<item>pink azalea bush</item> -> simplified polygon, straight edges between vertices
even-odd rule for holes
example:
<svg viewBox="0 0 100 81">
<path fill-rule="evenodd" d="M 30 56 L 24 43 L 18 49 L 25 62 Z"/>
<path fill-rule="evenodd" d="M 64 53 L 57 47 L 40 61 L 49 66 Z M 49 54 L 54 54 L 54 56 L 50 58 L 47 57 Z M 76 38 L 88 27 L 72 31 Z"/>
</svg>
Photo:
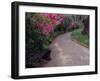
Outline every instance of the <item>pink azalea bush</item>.
<svg viewBox="0 0 100 81">
<path fill-rule="evenodd" d="M 55 26 L 56 26 L 62 23 L 60 22 L 63 21 L 64 17 L 64 15 L 62 14 L 46 13 L 41 13 L 33 15 L 33 20 L 36 22 L 34 22 L 36 26 L 34 26 L 41 30 L 42 34 L 47 35 L 49 35 L 50 31 L 51 33 Z"/>
<path fill-rule="evenodd" d="M 78 24 L 74 22 L 70 22 L 69 25 L 69 29 L 74 29 L 78 28 Z"/>
</svg>

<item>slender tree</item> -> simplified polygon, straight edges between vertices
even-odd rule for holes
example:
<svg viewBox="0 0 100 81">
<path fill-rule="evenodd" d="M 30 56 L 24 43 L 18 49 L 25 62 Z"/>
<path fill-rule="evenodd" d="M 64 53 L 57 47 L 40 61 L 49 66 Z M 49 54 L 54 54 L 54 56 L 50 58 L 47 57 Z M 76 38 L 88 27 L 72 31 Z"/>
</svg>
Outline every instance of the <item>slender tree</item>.
<svg viewBox="0 0 100 81">
<path fill-rule="evenodd" d="M 83 21 L 84 26 L 83 33 L 84 34 L 88 34 L 89 36 L 89 20 L 90 22 L 89 17 L 88 15 Z"/>
</svg>

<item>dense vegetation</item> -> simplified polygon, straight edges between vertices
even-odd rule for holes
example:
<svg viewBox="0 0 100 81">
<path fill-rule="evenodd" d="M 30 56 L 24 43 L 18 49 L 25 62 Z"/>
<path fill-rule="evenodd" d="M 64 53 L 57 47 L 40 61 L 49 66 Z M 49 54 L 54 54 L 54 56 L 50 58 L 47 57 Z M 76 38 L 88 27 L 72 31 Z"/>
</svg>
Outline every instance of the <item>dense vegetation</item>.
<svg viewBox="0 0 100 81">
<path fill-rule="evenodd" d="M 77 29 L 71 32 L 72 34 L 71 33 L 72 39 L 74 39 L 78 42 L 87 47 L 89 47 L 89 36 L 86 34 L 82 34 L 83 29 L 81 28 L 82 29 Z"/>
<path fill-rule="evenodd" d="M 26 21 L 25 19 L 26 25 L 26 40 L 25 38 L 26 44 L 25 43 L 26 47 L 26 58 L 33 55 L 33 54 L 42 53 L 43 50 L 48 48 L 48 47 L 55 38 L 56 37 L 61 34 L 69 32 L 72 32 L 72 36 L 73 38 L 78 40 L 78 41 L 83 43 L 87 45 L 88 47 L 89 45 L 89 37 L 88 39 L 89 33 L 89 16 L 79 15 L 70 15 L 62 14 L 46 13 L 26 13 L 25 15 Z"/>
<path fill-rule="evenodd" d="M 72 15 L 58 14 L 42 13 L 26 13 L 26 48 L 31 51 L 33 50 L 33 52 L 39 52 L 39 50 L 41 50 L 43 48 L 47 48 L 50 43 L 52 42 L 55 37 L 62 33 L 68 32 L 78 28 L 83 24 L 84 26 L 84 28 L 82 32 L 85 33 L 87 33 L 88 35 L 89 31 L 89 15 L 86 20 L 86 16 Z M 74 30 L 73 34 L 75 33 L 76 36 L 76 32 Z M 77 34 L 78 36 L 79 31 Z M 85 41 L 84 39 L 83 41 Z"/>
</svg>

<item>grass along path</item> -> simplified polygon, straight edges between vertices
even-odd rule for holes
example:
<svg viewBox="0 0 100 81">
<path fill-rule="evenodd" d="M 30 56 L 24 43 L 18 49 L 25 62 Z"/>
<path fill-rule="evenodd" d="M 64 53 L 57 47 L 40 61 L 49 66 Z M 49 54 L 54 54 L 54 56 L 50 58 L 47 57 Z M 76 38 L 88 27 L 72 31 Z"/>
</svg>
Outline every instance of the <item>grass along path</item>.
<svg viewBox="0 0 100 81">
<path fill-rule="evenodd" d="M 72 30 L 71 35 L 72 39 L 75 40 L 84 46 L 89 47 L 89 39 L 88 35 L 80 33 L 82 32 L 82 29 L 77 29 L 73 31 Z"/>
</svg>

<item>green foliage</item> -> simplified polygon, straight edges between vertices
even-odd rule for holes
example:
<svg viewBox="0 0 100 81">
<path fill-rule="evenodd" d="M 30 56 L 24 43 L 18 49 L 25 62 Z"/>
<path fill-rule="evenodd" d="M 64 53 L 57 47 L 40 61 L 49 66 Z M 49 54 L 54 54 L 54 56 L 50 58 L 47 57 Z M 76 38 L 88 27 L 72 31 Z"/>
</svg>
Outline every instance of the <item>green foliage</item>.
<svg viewBox="0 0 100 81">
<path fill-rule="evenodd" d="M 88 48 L 89 46 L 89 38 L 87 34 L 82 34 L 82 30 L 84 29 L 80 28 L 82 29 L 77 29 L 71 32 L 72 39 L 73 38 L 77 40 L 81 43 L 87 46 Z"/>
<path fill-rule="evenodd" d="M 72 16 L 73 18 L 72 14 L 70 17 L 70 15 L 66 16 L 67 17 L 63 19 L 65 20 L 60 24 L 52 28 L 54 29 L 49 33 L 51 34 L 45 35 L 44 36 L 41 32 L 41 30 L 37 27 L 36 26 L 37 22 L 40 23 L 42 22 L 48 24 L 51 22 L 49 18 L 48 20 L 47 17 L 40 16 L 42 15 L 39 13 L 26 13 L 26 18 L 25 16 L 26 20 L 26 51 L 33 53 L 41 52 L 41 48 L 42 49 L 48 48 L 49 45 L 55 38 L 56 37 L 61 34 L 67 32 L 69 32 L 68 28 L 69 24 L 71 21 L 76 21 L 74 22 L 78 21 L 74 19 L 76 19 L 76 15 L 73 19 Z M 77 39 L 81 42 L 86 43 L 84 44 L 89 45 L 89 40 L 88 42 L 89 38 L 88 39 L 87 35 L 83 35 L 80 30 L 74 30 L 76 31 L 72 31 L 72 37 L 76 38 Z"/>
<path fill-rule="evenodd" d="M 40 16 L 39 12 L 38 14 L 36 13 L 37 14 L 33 13 L 26 13 L 26 48 L 30 49 L 34 52 L 39 51 L 41 49 L 49 48 L 48 47 L 51 42 L 52 42 L 55 37 L 62 33 L 66 32 L 66 30 L 63 25 L 59 25 L 56 27 L 55 28 L 50 34 L 51 35 L 47 35 L 47 36 L 42 34 L 40 28 L 39 30 L 36 26 L 35 28 L 37 21 L 39 22 L 43 21 L 44 22 L 48 22 L 49 24 L 50 21 L 42 16 Z M 41 48 L 39 45 L 39 47 L 35 44 L 38 40 L 39 41 L 41 42 Z"/>
</svg>

